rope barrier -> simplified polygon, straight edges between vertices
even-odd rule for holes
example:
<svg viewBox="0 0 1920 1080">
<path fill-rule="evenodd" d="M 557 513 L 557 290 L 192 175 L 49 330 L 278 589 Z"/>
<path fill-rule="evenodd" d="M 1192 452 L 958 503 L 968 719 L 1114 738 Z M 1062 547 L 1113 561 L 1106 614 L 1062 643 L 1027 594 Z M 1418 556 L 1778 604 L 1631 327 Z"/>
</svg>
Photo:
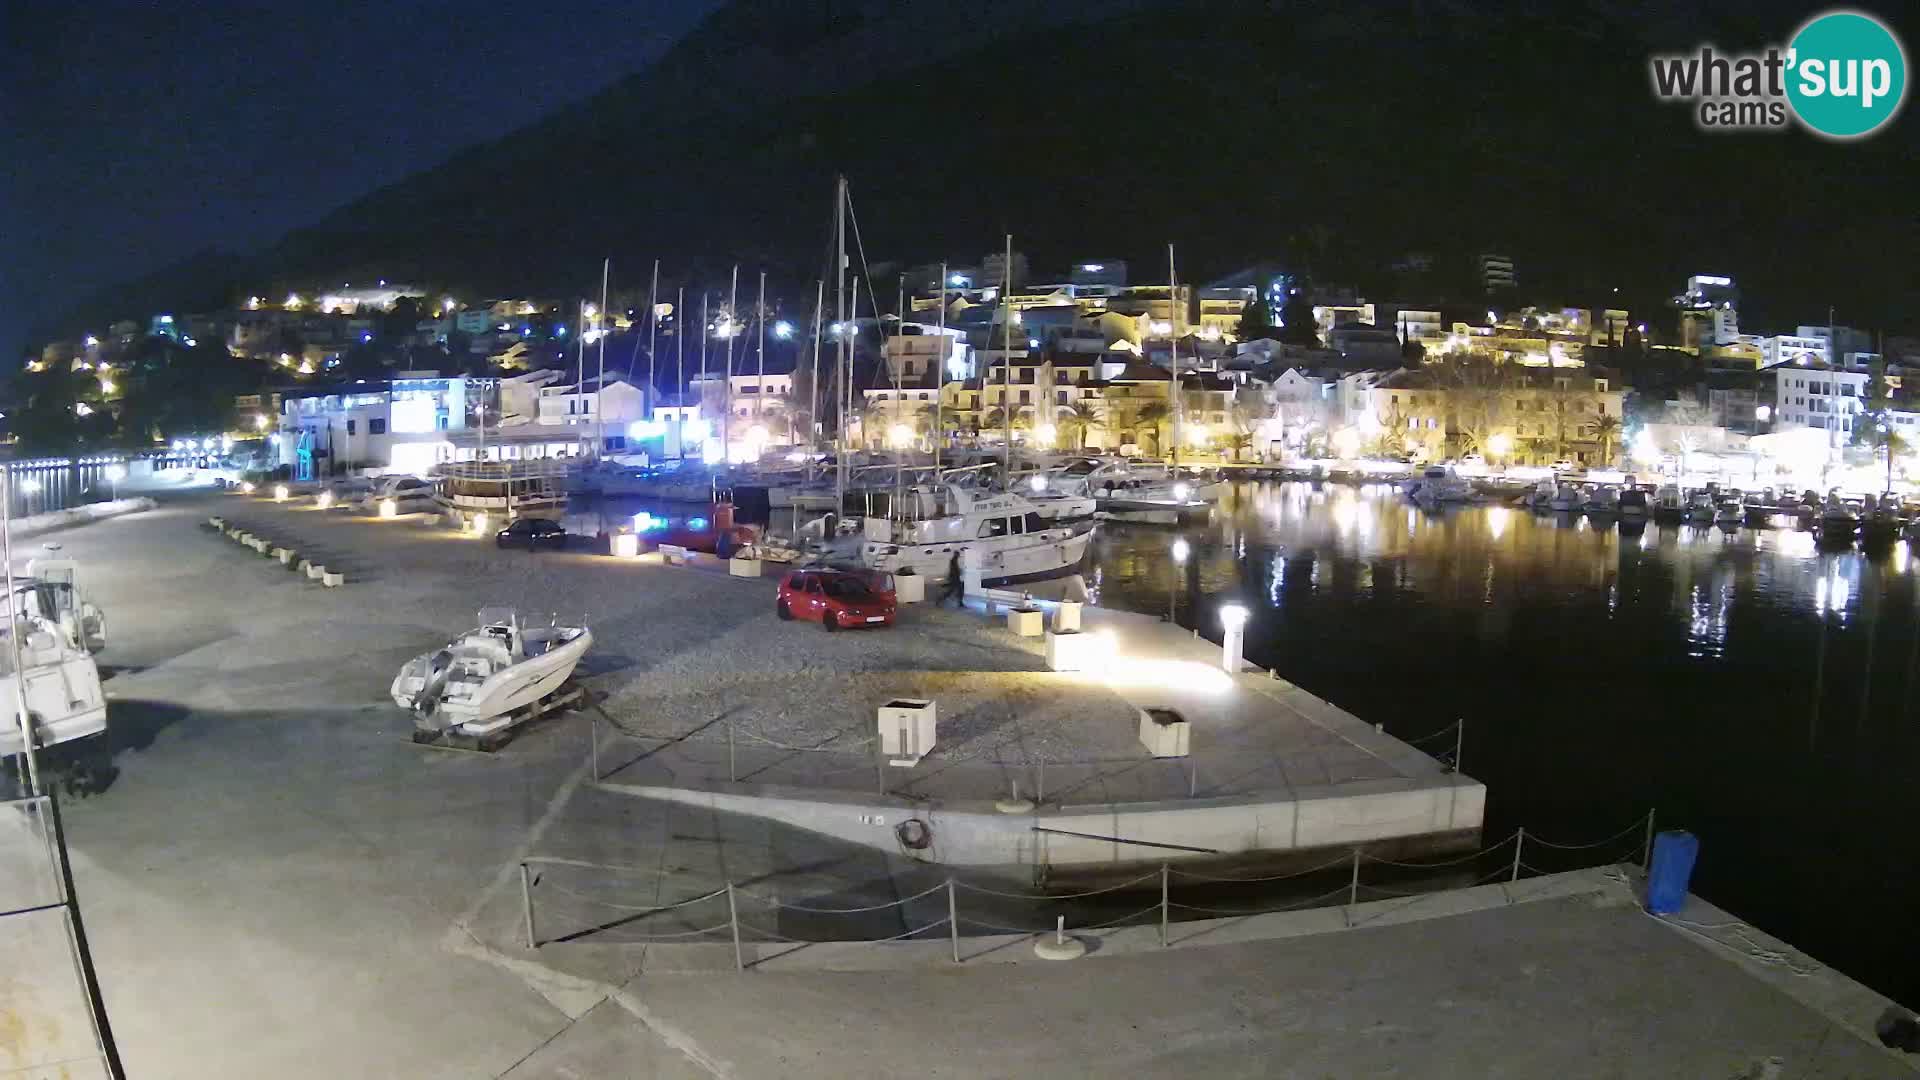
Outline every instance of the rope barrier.
<svg viewBox="0 0 1920 1080">
<path fill-rule="evenodd" d="M 725 894 L 726 888 L 719 889 L 700 896 L 666 905 L 631 905 L 600 899 L 572 890 L 553 882 L 543 882 L 541 887 L 551 889 L 587 902 L 619 910 L 642 912 L 664 912 L 712 899 Z"/>
<path fill-rule="evenodd" d="M 817 914 L 849 914 L 871 912 L 899 906 L 916 901 L 945 888 L 945 882 L 940 882 L 917 894 L 886 903 L 863 907 L 841 908 L 827 908 L 785 903 L 747 891 L 736 889 L 736 896 L 749 898 L 778 909 L 798 911 Z"/>
<path fill-rule="evenodd" d="M 1418 870 L 1443 868 L 1467 863 L 1499 850 L 1514 841 L 1518 832 L 1493 844 L 1456 858 L 1434 862 L 1413 863 L 1384 859 L 1361 852 L 1361 858 L 1365 861 L 1399 868 Z M 1529 841 L 1532 836 L 1528 834 Z"/>
<path fill-rule="evenodd" d="M 1211 883 L 1255 883 L 1282 880 L 1306 876 L 1324 871 L 1331 868 L 1349 866 L 1351 862 L 1351 856 L 1347 855 L 1315 867 L 1283 874 L 1253 877 L 1228 877 L 1207 875 L 1176 869 L 1169 867 L 1169 875 L 1176 877 Z"/>
<path fill-rule="evenodd" d="M 1699 925 L 1669 916 L 1658 916 L 1647 912 L 1647 917 L 1674 927 L 1690 935 L 1719 946 L 1737 955 L 1764 965 L 1782 968 L 1798 977 L 1808 977 L 1822 970 L 1818 965 L 1809 966 L 1796 963 L 1790 953 L 1759 944 L 1746 934 L 1744 924 L 1716 924 L 1721 927 L 1734 929 L 1745 948 L 1693 928 Z"/>
<path fill-rule="evenodd" d="M 637 938 L 621 937 L 617 928 L 597 931 L 583 931 L 593 933 L 597 936 L 604 935 L 617 937 L 620 944 L 678 940 L 701 935 L 710 934 L 730 929 L 731 923 L 723 923 L 710 927 L 681 933 L 663 934 L 652 934 Z"/>
<path fill-rule="evenodd" d="M 1455 888 L 1435 890 L 1410 897 L 1404 903 L 1385 911 L 1379 912 L 1354 922 L 1353 926 L 1363 925 L 1389 914 L 1400 912 L 1431 898 L 1486 884 L 1510 872 L 1510 868 L 1501 868 L 1466 885 Z"/>
<path fill-rule="evenodd" d="M 1108 928 L 1149 913 L 1154 913 L 1160 911 L 1160 905 L 1156 903 L 1147 907 L 1124 916 L 1103 922 L 1076 927 L 1069 929 L 1088 930 L 1095 930 Z"/>
<path fill-rule="evenodd" d="M 1128 888 L 1139 883 L 1158 878 L 1160 873 L 1157 869 L 1130 880 L 1102 889 L 1069 894 L 1046 894 L 1012 893 L 995 890 L 973 885 L 958 879 L 954 880 L 955 886 L 977 893 L 1010 899 L 1032 901 L 1052 901 L 1076 899 L 1104 894 Z"/>
<path fill-rule="evenodd" d="M 1604 846 L 1613 843 L 1641 831 L 1646 827 L 1647 817 L 1643 815 L 1628 826 L 1606 839 L 1590 843 L 1578 844 L 1561 844 L 1545 840 L 1528 831 L 1527 838 L 1528 843 L 1536 843 L 1548 848 L 1558 850 L 1585 850 Z"/>
<path fill-rule="evenodd" d="M 1168 907 L 1200 912 L 1214 916 L 1234 918 L 1286 912 L 1314 907 L 1326 900 L 1348 892 L 1348 887 L 1341 887 L 1305 900 L 1275 907 L 1255 910 L 1241 910 L 1219 909 L 1197 905 L 1193 905 L 1169 902 Z"/>
<path fill-rule="evenodd" d="M 965 925 L 969 925 L 1002 932 L 1021 934 L 1034 934 L 1053 933 L 1056 928 L 1052 926 L 1040 928 L 1029 928 L 1008 926 L 965 917 L 961 917 L 958 922 Z"/>
<path fill-rule="evenodd" d="M 1417 737 L 1406 737 L 1394 736 L 1397 740 L 1405 744 L 1415 746 L 1438 739 L 1443 736 L 1451 735 L 1461 724 L 1460 719 L 1442 728 L 1428 734 Z"/>
</svg>

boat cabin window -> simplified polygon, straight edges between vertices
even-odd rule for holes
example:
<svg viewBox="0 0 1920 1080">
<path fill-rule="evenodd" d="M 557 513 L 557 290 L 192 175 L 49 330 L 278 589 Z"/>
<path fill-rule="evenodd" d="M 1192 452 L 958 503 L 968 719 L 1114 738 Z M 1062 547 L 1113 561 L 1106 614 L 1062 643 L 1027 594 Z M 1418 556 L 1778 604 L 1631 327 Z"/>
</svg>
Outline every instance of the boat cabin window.
<svg viewBox="0 0 1920 1080">
<path fill-rule="evenodd" d="M 1028 512 L 1024 518 L 1025 532 L 1030 533 L 1037 533 L 1045 531 L 1046 524 L 1037 512 Z"/>
<path fill-rule="evenodd" d="M 983 521 L 976 536 L 983 538 L 1004 536 L 1009 534 L 1008 518 L 991 518 Z"/>
</svg>

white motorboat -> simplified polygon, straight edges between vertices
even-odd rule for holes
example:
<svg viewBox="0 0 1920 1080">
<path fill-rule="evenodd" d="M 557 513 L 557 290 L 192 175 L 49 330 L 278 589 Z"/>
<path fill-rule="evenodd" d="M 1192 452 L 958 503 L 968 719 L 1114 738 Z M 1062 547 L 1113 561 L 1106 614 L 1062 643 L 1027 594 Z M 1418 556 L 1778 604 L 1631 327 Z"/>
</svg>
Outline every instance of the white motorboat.
<svg viewBox="0 0 1920 1080">
<path fill-rule="evenodd" d="M 1679 485 L 1667 484 L 1659 487 L 1654 496 L 1651 515 L 1657 520 L 1670 523 L 1684 521 L 1687 511 L 1686 499 Z"/>
<path fill-rule="evenodd" d="M 1406 490 L 1409 497 L 1424 506 L 1474 501 L 1477 497 L 1472 484 L 1466 479 L 1458 475 L 1452 467 L 1442 464 L 1431 464 L 1424 468 L 1420 477 L 1409 482 Z"/>
<path fill-rule="evenodd" d="M 1822 536 L 1835 538 L 1852 537 L 1859 529 L 1861 519 L 1851 506 L 1836 494 L 1828 497 L 1818 517 L 1818 526 Z"/>
<path fill-rule="evenodd" d="M 1548 510 L 1556 512 L 1579 512 L 1585 503 L 1585 496 L 1577 486 L 1567 483 L 1559 483 L 1547 504 Z"/>
<path fill-rule="evenodd" d="M 383 477 L 355 500 L 355 506 L 369 513 L 384 513 L 382 506 L 391 503 L 396 514 L 408 514 L 435 509 L 435 488 L 433 482 L 408 474 Z"/>
<path fill-rule="evenodd" d="M 1593 488 L 1583 506 L 1584 513 L 1596 517 L 1618 517 L 1620 496 L 1619 489 L 1610 485 L 1600 485 Z"/>
<path fill-rule="evenodd" d="M 1712 523 L 1717 513 L 1717 507 L 1711 494 L 1704 491 L 1693 493 L 1689 502 L 1686 517 L 1688 523 L 1704 525 Z"/>
<path fill-rule="evenodd" d="M 1077 458 L 1042 474 L 1049 489 L 1063 494 L 1090 496 L 1095 499 L 1098 510 L 1113 513 L 1161 512 L 1194 513 L 1205 510 L 1225 489 L 1224 481 L 1173 475 L 1165 466 L 1136 465 L 1122 458 Z"/>
<path fill-rule="evenodd" d="M 1082 565 L 1095 530 L 1091 522 L 1070 526 L 1049 525 L 1032 500 L 1009 492 L 976 492 L 957 485 L 946 485 L 936 501 L 929 489 L 916 489 L 913 500 L 903 501 L 898 517 L 865 517 L 861 562 L 870 568 L 896 574 L 909 568 L 930 582 L 945 582 L 954 553 L 961 553 L 963 565 L 977 562 L 984 586 L 1067 574 Z"/>
<path fill-rule="evenodd" d="M 0 701 L 6 702 L 4 722 L 0 722 L 0 757 L 20 753 L 25 748 L 16 710 L 18 692 L 23 692 L 35 747 L 44 747 L 101 734 L 107 728 L 107 705 L 93 658 L 68 640 L 58 622 L 23 611 L 9 615 L 0 631 Z M 7 633 L 19 634 L 19 668 L 15 669 L 13 644 L 5 639 Z M 37 601 L 27 599 L 21 606 L 25 610 Z"/>
<path fill-rule="evenodd" d="M 1649 516 L 1650 504 L 1648 494 L 1645 489 L 1634 487 L 1621 489 L 1617 502 L 1617 510 L 1623 520 L 1632 521 L 1636 520 L 1643 521 Z"/>
<path fill-rule="evenodd" d="M 458 728 L 470 734 L 485 734 L 513 722 L 509 714 L 537 703 L 560 689 L 593 641 L 589 627 L 557 625 L 522 627 L 513 608 L 489 607 L 479 611 L 478 626 L 461 634 L 443 647 L 410 660 L 392 682 L 391 695 L 396 704 L 412 712 L 419 729 L 437 731 Z"/>
<path fill-rule="evenodd" d="M 50 543 L 45 546 L 46 553 L 28 561 L 26 581 L 15 579 L 14 594 L 20 601 L 18 608 L 23 614 L 44 620 L 58 629 L 70 648 L 83 653 L 91 653 L 105 647 L 106 626 L 103 611 L 87 598 L 79 586 L 77 562 L 61 554 L 60 544 Z"/>
<path fill-rule="evenodd" d="M 1730 497 L 1722 500 L 1716 508 L 1713 519 L 1714 524 L 1724 526 L 1739 526 L 1743 522 L 1745 515 L 1745 509 L 1739 499 Z"/>
</svg>

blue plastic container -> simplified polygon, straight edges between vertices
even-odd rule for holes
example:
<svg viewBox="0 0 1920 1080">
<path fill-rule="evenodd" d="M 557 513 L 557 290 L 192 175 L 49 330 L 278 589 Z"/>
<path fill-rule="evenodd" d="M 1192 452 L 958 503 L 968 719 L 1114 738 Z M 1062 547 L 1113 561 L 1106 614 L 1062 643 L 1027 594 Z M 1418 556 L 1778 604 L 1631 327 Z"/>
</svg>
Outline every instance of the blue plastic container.
<svg viewBox="0 0 1920 1080">
<path fill-rule="evenodd" d="M 1699 844 L 1697 837 L 1686 831 L 1661 831 L 1655 837 L 1648 880 L 1646 906 L 1649 912 L 1656 915 L 1677 913 L 1684 908 L 1689 892 L 1690 876 L 1698 856 Z"/>
</svg>

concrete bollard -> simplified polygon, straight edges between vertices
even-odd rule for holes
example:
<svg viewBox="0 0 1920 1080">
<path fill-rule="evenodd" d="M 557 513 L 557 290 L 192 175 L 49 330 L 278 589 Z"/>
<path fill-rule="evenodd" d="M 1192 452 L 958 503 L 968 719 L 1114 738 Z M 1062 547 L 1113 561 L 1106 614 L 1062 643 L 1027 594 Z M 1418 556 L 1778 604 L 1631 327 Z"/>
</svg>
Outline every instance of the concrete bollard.
<svg viewBox="0 0 1920 1080">
<path fill-rule="evenodd" d="M 1044 612 L 1038 608 L 1027 609 L 1013 608 L 1007 611 L 1007 625 L 1012 632 L 1021 637 L 1040 637 L 1044 631 Z"/>
<path fill-rule="evenodd" d="M 322 581 L 323 586 L 330 588 L 342 586 L 345 581 L 345 577 L 343 573 L 333 572 L 323 574 Z"/>
<path fill-rule="evenodd" d="M 277 547 L 272 550 L 272 556 L 278 561 L 284 565 L 290 564 L 295 553 L 290 549 L 283 547 Z"/>
<path fill-rule="evenodd" d="M 217 530 L 224 530 L 225 526 L 225 522 L 223 518 L 218 516 L 211 516 L 208 520 L 208 525 Z"/>
<path fill-rule="evenodd" d="M 326 572 L 326 568 L 321 565 L 309 563 L 306 573 L 309 579 L 314 580 L 318 580 L 322 579 Z"/>
</svg>

